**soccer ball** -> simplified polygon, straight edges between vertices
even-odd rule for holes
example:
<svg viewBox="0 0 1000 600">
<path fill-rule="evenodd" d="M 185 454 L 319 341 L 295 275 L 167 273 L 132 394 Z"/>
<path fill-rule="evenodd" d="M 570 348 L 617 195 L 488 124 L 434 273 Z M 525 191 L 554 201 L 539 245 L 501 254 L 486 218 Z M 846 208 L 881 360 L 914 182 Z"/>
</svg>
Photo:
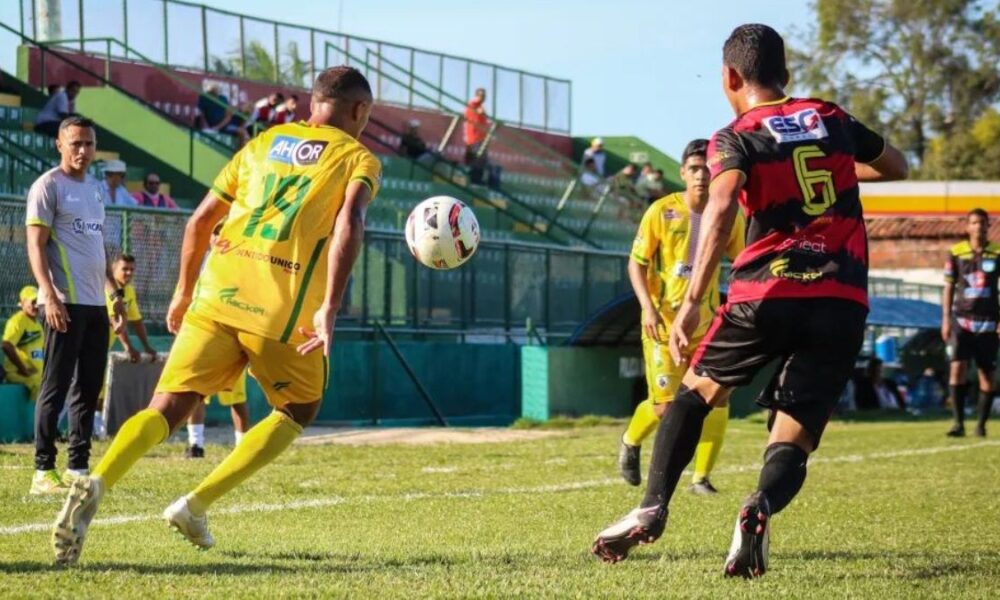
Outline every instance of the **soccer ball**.
<svg viewBox="0 0 1000 600">
<path fill-rule="evenodd" d="M 421 263 L 430 268 L 443 270 L 456 268 L 465 263 L 476 252 L 480 239 L 479 224 L 472 210 L 459 200 L 446 196 L 435 196 L 422 201 L 411 212 L 406 222 L 405 233 L 407 244 L 413 256 Z"/>
</svg>

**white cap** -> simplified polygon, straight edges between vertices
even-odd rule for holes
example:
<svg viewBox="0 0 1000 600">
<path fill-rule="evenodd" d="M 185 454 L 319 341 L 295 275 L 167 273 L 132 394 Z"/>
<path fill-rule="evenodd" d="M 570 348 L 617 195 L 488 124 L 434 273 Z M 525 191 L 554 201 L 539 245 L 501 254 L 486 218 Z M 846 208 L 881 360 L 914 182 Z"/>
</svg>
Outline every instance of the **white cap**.
<svg viewBox="0 0 1000 600">
<path fill-rule="evenodd" d="M 596 137 L 592 139 L 591 144 L 592 145 L 596 145 L 598 146 L 603 145 L 603 139 L 600 137 Z"/>
<path fill-rule="evenodd" d="M 414 118 L 409 120 L 407 122 L 409 126 L 414 128 L 418 127 L 422 124 L 421 123 L 419 119 Z"/>
<path fill-rule="evenodd" d="M 113 173 L 126 173 L 126 166 L 125 162 L 117 159 L 111 159 L 104 162 L 102 169 L 104 174 Z"/>
</svg>

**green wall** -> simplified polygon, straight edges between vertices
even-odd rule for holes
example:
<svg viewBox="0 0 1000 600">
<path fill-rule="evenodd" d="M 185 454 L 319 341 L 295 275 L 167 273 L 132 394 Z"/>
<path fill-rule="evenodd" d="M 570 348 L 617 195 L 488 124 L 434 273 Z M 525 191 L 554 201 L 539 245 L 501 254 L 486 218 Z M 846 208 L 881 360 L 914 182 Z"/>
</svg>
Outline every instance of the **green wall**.
<svg viewBox="0 0 1000 600">
<path fill-rule="evenodd" d="M 633 411 L 633 392 L 636 375 L 622 373 L 622 361 L 641 357 L 641 348 L 596 348 L 523 346 L 520 350 L 522 369 L 521 402 L 522 416 L 539 421 L 544 421 L 556 416 L 576 417 L 590 414 L 626 417 Z"/>
</svg>

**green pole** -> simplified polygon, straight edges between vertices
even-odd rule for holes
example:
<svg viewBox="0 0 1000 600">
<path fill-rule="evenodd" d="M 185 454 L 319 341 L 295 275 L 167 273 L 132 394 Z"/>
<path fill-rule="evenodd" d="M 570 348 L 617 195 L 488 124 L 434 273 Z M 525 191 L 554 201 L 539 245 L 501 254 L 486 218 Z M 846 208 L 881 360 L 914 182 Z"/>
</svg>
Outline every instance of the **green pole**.
<svg viewBox="0 0 1000 600">
<path fill-rule="evenodd" d="M 168 40 L 169 36 L 168 19 L 168 9 L 167 0 L 163 0 L 163 9 L 164 43 L 164 65 L 169 66 L 169 44 Z"/>
<path fill-rule="evenodd" d="M 127 60 L 129 52 L 128 21 L 128 0 L 123 0 L 123 33 L 124 51 L 125 57 Z"/>
<path fill-rule="evenodd" d="M 124 210 L 122 218 L 122 251 L 126 254 L 130 254 L 130 211 Z"/>
<path fill-rule="evenodd" d="M 202 35 L 203 57 L 203 70 L 208 73 L 209 69 L 208 37 L 208 33 L 206 7 L 202 5 L 201 10 L 201 23 Z"/>
<path fill-rule="evenodd" d="M 274 26 L 274 81 L 276 84 L 280 82 L 280 73 L 279 75 L 280 67 L 279 65 L 280 61 L 280 57 L 279 34 L 277 25 L 275 22 Z"/>
<path fill-rule="evenodd" d="M 84 50 L 84 41 L 85 36 L 84 27 L 84 4 L 83 0 L 78 0 L 78 5 L 79 23 L 78 30 L 79 28 L 80 48 L 81 52 L 85 51 Z"/>
<path fill-rule="evenodd" d="M 315 45 L 315 29 L 310 28 L 310 83 L 314 82 L 316 78 L 316 68 Z"/>
<path fill-rule="evenodd" d="M 245 33 L 245 25 L 243 16 L 239 16 L 240 50 L 240 74 L 244 79 L 246 76 L 246 56 Z"/>
</svg>

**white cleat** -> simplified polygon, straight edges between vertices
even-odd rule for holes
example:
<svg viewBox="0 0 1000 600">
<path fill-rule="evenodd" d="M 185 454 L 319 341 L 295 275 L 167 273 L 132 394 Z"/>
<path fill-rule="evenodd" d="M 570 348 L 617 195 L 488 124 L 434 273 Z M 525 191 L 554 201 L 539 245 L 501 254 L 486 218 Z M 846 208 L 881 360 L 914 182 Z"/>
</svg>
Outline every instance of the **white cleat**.
<svg viewBox="0 0 1000 600">
<path fill-rule="evenodd" d="M 171 528 L 180 534 L 190 543 L 198 549 L 207 550 L 215 546 L 215 541 L 208 529 L 208 523 L 207 516 L 196 516 L 189 507 L 187 497 L 182 497 L 166 508 L 163 513 L 163 517 Z"/>
<path fill-rule="evenodd" d="M 55 556 L 56 564 L 64 566 L 73 565 L 79 560 L 87 530 L 96 513 L 100 501 L 104 493 L 104 482 L 98 477 L 81 476 L 75 479 L 69 491 L 66 501 L 53 526 L 51 541 Z"/>
</svg>

